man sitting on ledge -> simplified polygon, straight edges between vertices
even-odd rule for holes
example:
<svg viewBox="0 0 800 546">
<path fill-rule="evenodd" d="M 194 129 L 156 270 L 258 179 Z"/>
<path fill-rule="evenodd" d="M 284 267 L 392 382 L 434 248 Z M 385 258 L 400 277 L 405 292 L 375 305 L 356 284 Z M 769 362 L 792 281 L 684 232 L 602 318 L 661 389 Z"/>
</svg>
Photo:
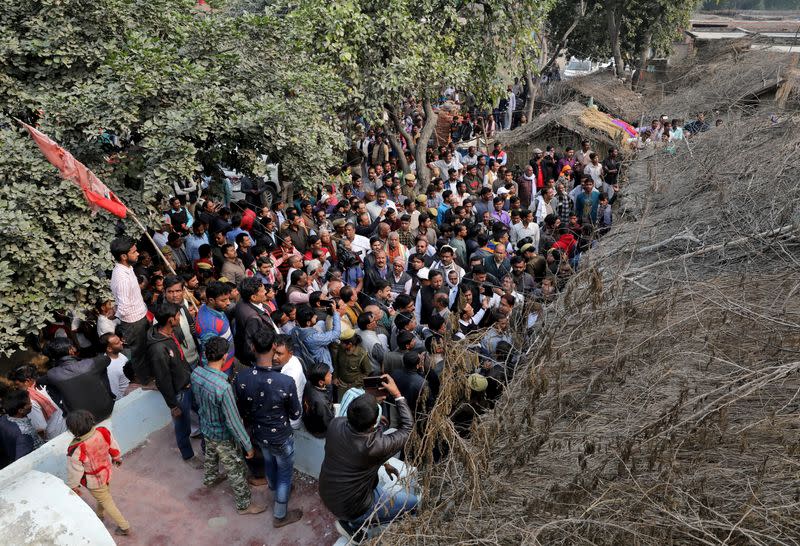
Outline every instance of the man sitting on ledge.
<svg viewBox="0 0 800 546">
<path fill-rule="evenodd" d="M 378 469 L 384 464 L 388 474 L 399 477 L 398 471 L 386 463 L 393 455 L 402 449 L 410 434 L 413 423 L 410 408 L 391 377 L 383 374 L 383 389 L 394 398 L 399 416 L 399 425 L 396 431 L 386 435 L 379 421 L 378 402 L 372 394 L 366 393 L 352 401 L 347 410 L 347 417 L 339 417 L 331 420 L 326 437 L 325 454 L 319 478 L 319 494 L 326 507 L 338 518 L 337 525 L 338 530 L 352 536 L 368 520 L 380 524 L 390 522 L 402 514 L 414 510 L 418 502 L 417 497 L 409 491 L 387 492 L 379 485 Z"/>
</svg>

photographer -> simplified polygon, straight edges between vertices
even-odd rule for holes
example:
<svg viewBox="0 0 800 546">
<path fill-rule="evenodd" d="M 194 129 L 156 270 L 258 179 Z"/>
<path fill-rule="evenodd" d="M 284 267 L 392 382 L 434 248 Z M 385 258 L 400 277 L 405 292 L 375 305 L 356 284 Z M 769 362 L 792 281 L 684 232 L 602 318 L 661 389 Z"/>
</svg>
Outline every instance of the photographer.
<svg viewBox="0 0 800 546">
<path fill-rule="evenodd" d="M 316 362 L 323 362 L 333 371 L 332 358 L 328 346 L 339 339 L 341 332 L 341 325 L 340 312 L 343 305 L 339 300 L 334 307 L 330 309 L 332 316 L 332 328 L 320 333 L 315 327 L 319 318 L 310 306 L 302 306 L 297 309 L 297 327 L 293 333 L 293 340 L 297 343 L 301 343 L 310 357 Z M 306 362 L 306 366 L 310 366 L 313 362 Z"/>
<path fill-rule="evenodd" d="M 326 507 L 338 518 L 337 529 L 351 536 L 370 519 L 379 524 L 392 521 L 402 514 L 414 510 L 418 502 L 417 497 L 406 490 L 386 491 L 379 485 L 378 470 L 383 465 L 389 475 L 399 476 L 397 470 L 386 464 L 389 458 L 403 448 L 410 434 L 413 422 L 410 408 L 391 377 L 383 374 L 382 379 L 383 388 L 389 396 L 393 397 L 399 414 L 399 423 L 396 431 L 385 434 L 379 420 L 378 405 L 375 396 L 368 393 L 355 398 L 347 407 L 347 417 L 339 417 L 331 420 L 326 437 L 325 454 L 319 477 L 319 494 Z"/>
</svg>

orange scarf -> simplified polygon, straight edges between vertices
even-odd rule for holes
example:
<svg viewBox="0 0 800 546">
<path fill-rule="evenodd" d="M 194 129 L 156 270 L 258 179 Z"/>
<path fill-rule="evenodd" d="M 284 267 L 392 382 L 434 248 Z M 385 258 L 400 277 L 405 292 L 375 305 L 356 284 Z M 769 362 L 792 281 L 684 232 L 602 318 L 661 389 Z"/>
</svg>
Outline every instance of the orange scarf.
<svg viewBox="0 0 800 546">
<path fill-rule="evenodd" d="M 32 386 L 27 389 L 32 402 L 36 402 L 39 405 L 46 420 L 49 420 L 50 416 L 56 411 L 56 407 L 51 400 L 34 386 Z"/>
</svg>

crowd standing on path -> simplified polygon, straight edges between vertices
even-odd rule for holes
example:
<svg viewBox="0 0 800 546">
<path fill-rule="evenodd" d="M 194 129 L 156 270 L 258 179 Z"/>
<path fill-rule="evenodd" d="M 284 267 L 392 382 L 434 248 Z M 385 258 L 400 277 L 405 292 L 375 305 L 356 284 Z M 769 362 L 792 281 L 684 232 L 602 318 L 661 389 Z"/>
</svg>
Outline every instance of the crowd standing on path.
<svg viewBox="0 0 800 546">
<path fill-rule="evenodd" d="M 613 227 L 613 204 L 624 191 L 623 163 L 616 148 L 601 157 L 587 140 L 563 149 L 536 149 L 521 173 L 513 173 L 500 143 L 485 153 L 471 146 L 461 150 L 452 144 L 426 150 L 431 182 L 420 187 L 413 166 L 404 173 L 383 129 L 372 127 L 354 142 L 343 165 L 313 191 L 299 190 L 291 203 L 277 199 L 267 206 L 258 190 L 238 202 L 219 202 L 203 190 L 193 202 L 180 192 L 170 199 L 159 228 L 137 240 L 123 234 L 111 243 L 110 300 L 97 301 L 93 320 L 74 322 L 65 312 L 43 333 L 50 368 L 44 373 L 29 365 L 12 370 L 0 420 L 2 467 L 67 430 L 75 436 L 68 453 L 69 485 L 78 491 L 81 482 L 97 501 L 97 514 L 113 517 L 120 534 L 129 534 L 132 528 L 116 507 L 109 490 L 113 465 L 121 462 L 119 448 L 107 428 L 94 425 L 111 415 L 115 401 L 137 386 L 158 390 L 171 413 L 177 450 L 189 468 L 202 469 L 204 486 L 212 488 L 227 480 L 240 515 L 260 514 L 268 508 L 252 500 L 251 486 L 266 484 L 273 493 L 272 523 L 277 528 L 302 520 L 302 510 L 290 509 L 294 460 L 294 431 L 302 428 L 326 441 L 319 490 L 323 503 L 337 518 L 340 531 L 351 536 L 366 525 L 383 523 L 415 509 L 418 499 L 412 492 L 387 492 L 378 481 L 379 467 L 395 475 L 387 459 L 404 448 L 412 429 L 422 430 L 440 389 L 446 360 L 445 340 L 457 340 L 479 354 L 481 365 L 464 379 L 471 393 L 451 416 L 461 434 L 469 434 L 469 423 L 496 400 L 518 363 L 512 332 L 532 333 L 543 312 L 581 266 L 581 256 Z M 641 129 L 638 145 L 673 142 L 710 128 L 701 117 L 685 127 L 663 119 Z M 411 135 L 417 119 L 413 108 L 405 118 Z M 193 449 L 192 438 L 200 436 L 202 455 Z"/>
</svg>

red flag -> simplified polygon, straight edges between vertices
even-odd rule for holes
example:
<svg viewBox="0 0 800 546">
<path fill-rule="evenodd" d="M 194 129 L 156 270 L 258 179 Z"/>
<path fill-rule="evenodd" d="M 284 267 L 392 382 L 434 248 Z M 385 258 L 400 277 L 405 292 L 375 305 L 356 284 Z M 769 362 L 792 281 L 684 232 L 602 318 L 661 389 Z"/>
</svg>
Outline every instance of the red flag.
<svg viewBox="0 0 800 546">
<path fill-rule="evenodd" d="M 73 182 L 80 187 L 92 210 L 96 212 L 98 208 L 102 208 L 121 218 L 126 218 L 127 208 L 116 195 L 99 180 L 93 172 L 88 169 L 70 153 L 62 148 L 47 136 L 36 129 L 20 121 L 21 125 L 27 130 L 46 158 L 51 164 L 58 168 L 63 178 Z"/>
</svg>

